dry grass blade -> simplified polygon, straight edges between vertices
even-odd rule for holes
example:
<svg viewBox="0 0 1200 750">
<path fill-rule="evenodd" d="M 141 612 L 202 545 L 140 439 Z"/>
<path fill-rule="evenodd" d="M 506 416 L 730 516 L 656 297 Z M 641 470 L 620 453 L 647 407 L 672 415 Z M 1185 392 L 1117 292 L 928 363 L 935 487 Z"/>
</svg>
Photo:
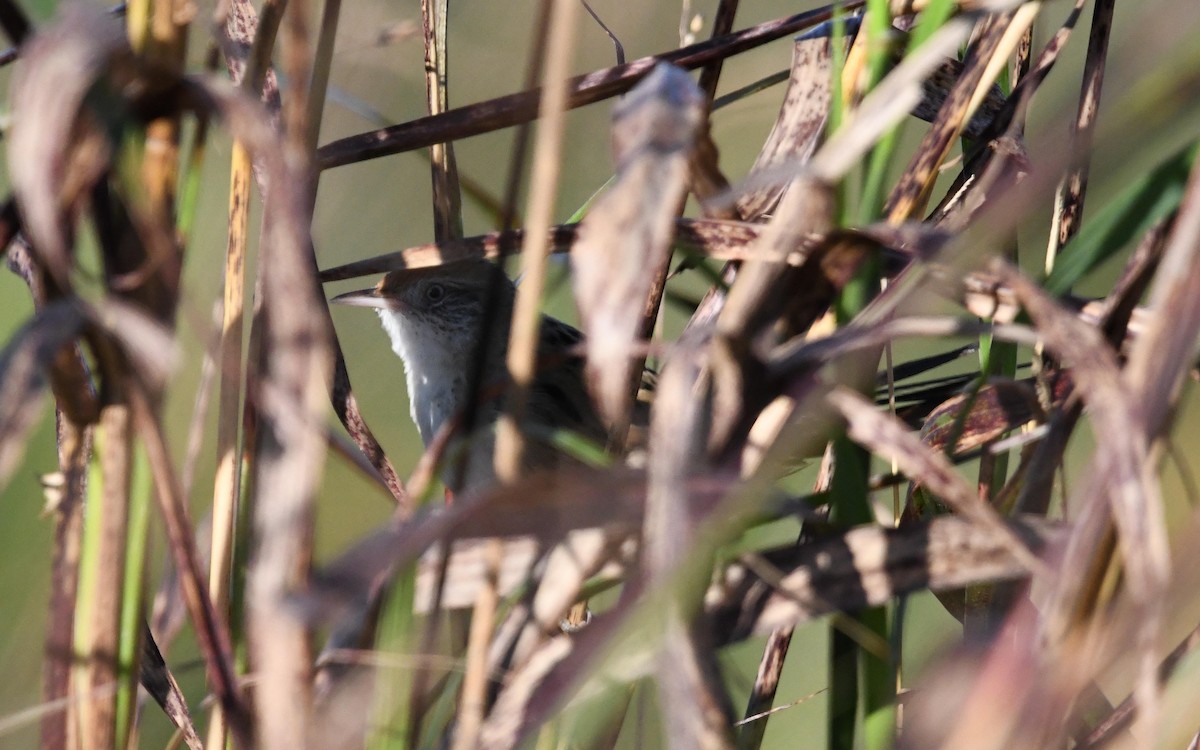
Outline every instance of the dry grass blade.
<svg viewBox="0 0 1200 750">
<path fill-rule="evenodd" d="M 969 221 L 990 196 L 1000 192 L 1012 182 L 1005 178 L 1010 170 L 1026 171 L 1028 166 L 1023 159 L 1024 151 L 1020 138 L 1024 130 L 1024 118 L 1032 97 L 1053 68 L 1069 39 L 1086 0 L 1077 0 L 1065 21 L 1041 51 L 1035 65 L 1019 81 L 1004 104 L 978 139 L 979 147 L 933 214 L 932 220 L 939 225 L 967 226 Z M 1029 36 L 1028 28 L 1023 40 Z"/>
<path fill-rule="evenodd" d="M 1038 9 L 1037 4 L 1027 4 L 1018 10 L 994 15 L 984 25 L 967 55 L 963 71 L 919 149 L 888 198 L 884 213 L 894 222 L 906 220 L 918 212 L 924 204 L 939 166 L 945 158 L 954 139 L 959 136 L 982 97 L 977 96 L 982 85 L 989 86 L 1000 70 L 995 61 L 1005 59 L 1012 46 L 1016 44 L 1027 25 L 1031 23 Z"/>
<path fill-rule="evenodd" d="M 1082 155 L 1090 152 L 1099 106 L 1115 0 L 1100 0 L 1094 4 L 1091 32 L 1077 117 L 1074 126 L 1074 152 Z M 1055 212 L 1046 264 L 1049 273 L 1058 249 L 1068 243 L 1078 232 L 1081 225 L 1088 173 L 1088 165 L 1085 161 L 1076 165 L 1066 174 L 1055 195 Z"/>
<path fill-rule="evenodd" d="M 633 90 L 614 112 L 613 140 L 617 169 L 614 185 L 596 203 L 581 226 L 572 255 L 576 296 L 586 336 L 588 385 L 608 424 L 620 426 L 627 423 L 633 395 L 630 390 L 635 342 L 642 332 L 642 311 L 654 281 L 645 270 L 660 268 L 668 259 L 676 212 L 686 193 L 689 155 L 703 119 L 704 97 L 689 76 L 678 68 L 662 64 Z"/>
<path fill-rule="evenodd" d="M 687 491 L 688 479 L 702 471 L 708 438 L 708 427 L 703 398 L 697 397 L 707 385 L 703 364 L 707 348 L 703 342 L 681 342 L 664 366 L 652 412 L 649 475 L 642 550 L 648 585 L 660 587 L 678 575 L 680 563 L 694 553 L 699 513 Z M 704 624 L 687 617 L 700 593 L 694 579 L 671 590 L 662 604 L 662 632 L 657 657 L 657 688 L 667 727 L 668 742 L 671 747 L 712 749 L 730 747 L 731 706 L 717 675 Z"/>
<path fill-rule="evenodd" d="M 762 741 L 767 725 L 766 719 L 772 710 L 784 664 L 794 633 L 794 628 L 784 627 L 772 631 L 768 637 L 742 720 L 738 725 L 737 746 L 743 750 L 756 750 L 762 746 Z"/>
<path fill-rule="evenodd" d="M 1073 570 L 1089 571 L 1088 576 L 1059 576 L 1048 595 L 1043 627 L 1053 645 L 1060 643 L 1081 624 L 1096 603 L 1097 583 L 1094 577 L 1107 563 L 1106 522 L 1109 512 L 1115 520 L 1130 593 L 1140 610 L 1137 644 L 1141 658 L 1138 696 L 1144 710 L 1153 717 L 1157 703 L 1153 656 L 1161 620 L 1162 595 L 1170 569 L 1161 496 L 1150 458 L 1145 412 L 1135 410 L 1125 395 L 1129 381 L 1121 376 L 1114 354 L 1096 331 L 1064 311 L 1014 269 L 1005 268 L 1002 275 L 1035 321 L 1049 349 L 1072 368 L 1078 390 L 1089 407 L 1096 432 L 1105 438 L 1098 442 L 1094 461 L 1093 483 L 1103 481 L 1104 490 L 1096 492 L 1082 508 L 1082 519 L 1067 545 L 1062 564 Z"/>
<path fill-rule="evenodd" d="M 149 628 L 144 621 L 141 635 L 142 649 L 140 664 L 140 678 L 142 684 L 182 734 L 184 741 L 191 750 L 198 750 L 203 746 L 194 727 L 184 698 L 174 677 L 168 668 Z"/>
<path fill-rule="evenodd" d="M 884 603 L 897 595 L 925 589 L 936 591 L 957 588 L 973 583 L 1027 577 L 1029 566 L 1012 553 L 1012 536 L 1018 537 L 1023 548 L 1038 550 L 1062 536 L 1057 526 L 1036 518 L 1004 521 L 1003 533 L 962 518 L 946 516 L 897 528 L 859 527 L 841 535 L 747 559 L 728 568 L 706 597 L 706 611 L 714 619 L 718 643 L 728 643 L 800 623 L 836 611 L 855 611 Z"/>
</svg>

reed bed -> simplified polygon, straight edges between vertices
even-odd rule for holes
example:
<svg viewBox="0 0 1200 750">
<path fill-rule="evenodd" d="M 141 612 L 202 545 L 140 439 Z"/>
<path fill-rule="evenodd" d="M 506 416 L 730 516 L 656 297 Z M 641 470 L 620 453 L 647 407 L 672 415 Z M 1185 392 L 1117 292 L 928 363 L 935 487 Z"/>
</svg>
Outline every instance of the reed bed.
<svg viewBox="0 0 1200 750">
<path fill-rule="evenodd" d="M 161 708 L 187 748 L 671 747 L 676 748 L 1180 748 L 1197 746 L 1197 517 L 1187 480 L 1194 429 L 1186 417 L 1200 324 L 1200 188 L 1197 164 L 1200 5 L 1153 1 L 1115 25 L 1116 2 L 844 2 L 741 26 L 737 0 L 684 8 L 679 47 L 626 62 L 619 24 L 579 0 L 542 0 L 529 19 L 523 90 L 452 107 L 455 20 L 473 9 L 423 0 L 410 23 L 387 31 L 424 47 L 425 116 L 322 142 L 322 119 L 334 100 L 335 34 L 356 20 L 342 3 L 228 0 L 214 7 L 141 0 L 108 9 L 65 4 L 36 28 L 15 0 L 0 0 L 0 26 L 11 41 L 6 191 L 0 204 L 0 251 L 34 303 L 0 355 L 0 489 L 45 465 L 24 449 L 38 426 L 53 420 L 58 466 L 42 477 L 52 547 L 34 561 L 6 551 L 5 567 L 49 565 L 39 704 L 0 719 L 0 739 L 37 736 L 43 749 L 160 746 L 142 727 Z M 438 485 L 448 434 L 415 459 L 391 460 L 369 426 L 404 417 L 360 406 L 352 384 L 383 365 L 346 361 L 324 284 L 484 257 L 520 274 L 505 403 L 519 405 L 536 363 L 535 332 L 553 255 L 568 258 L 589 390 L 613 437 L 603 446 L 564 431 L 547 437 L 574 459 L 557 472 L 519 472 L 524 433 L 502 418 L 496 444 L 502 484 L 444 501 Z M 433 228 L 423 243 L 334 265 L 320 263 L 312 229 L 323 175 L 410 151 L 428 155 L 431 203 L 415 209 Z M 318 561 L 323 472 L 344 463 L 391 504 L 387 521 Z M 612 178 L 585 207 L 562 205 L 561 179 L 573 169 L 570 110 L 610 107 Z M 757 97 L 779 109 L 752 169 L 734 173 L 720 158 L 723 108 Z M 903 658 L 915 635 L 909 602 L 926 592 L 962 626 L 915 678 Z M 197 305 L 183 279 L 190 264 L 222 265 L 190 245 L 197 225 L 228 226 L 220 294 Z M 503 189 L 491 192 L 458 166 L 456 144 L 507 129 L 512 147 L 494 158 Z M 793 48 L 775 75 L 735 89 L 721 79 L 737 56 L 789 37 Z M 574 76 L 582 30 L 611 36 L 618 64 Z M 189 425 L 168 424 L 163 410 L 188 369 L 202 372 Z M 185 679 L 168 647 L 182 630 L 195 640 L 204 679 Z M 777 730 L 784 712 L 815 698 L 825 710 L 799 737 Z M 228 211 L 204 211 L 201 172 L 216 169 L 229 184 Z M 780 690 L 788 671 L 825 675 L 815 697 Z M 182 344 L 206 305 L 218 310 L 194 360 Z M 790 649 L 799 627 L 825 629 L 827 649 Z M 730 677 L 732 653 L 758 662 L 750 686 Z M 468 235 L 464 205 L 492 217 L 488 233 Z M 1066 58 L 1071 96 L 1045 93 Z M 37 499 L 4 492 L 8 513 L 28 512 Z M 218 135 L 232 143 L 225 166 L 208 146 Z M 155 548 L 170 558 L 162 584 Z M 1099 175 L 1119 188 L 1088 191 Z M 687 323 L 663 328 L 668 309 Z"/>
</svg>

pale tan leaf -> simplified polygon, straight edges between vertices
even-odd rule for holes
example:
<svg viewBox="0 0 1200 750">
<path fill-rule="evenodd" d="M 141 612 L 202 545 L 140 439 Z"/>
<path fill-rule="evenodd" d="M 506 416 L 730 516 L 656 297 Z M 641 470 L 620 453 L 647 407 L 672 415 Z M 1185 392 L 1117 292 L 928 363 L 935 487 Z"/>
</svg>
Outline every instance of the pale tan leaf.
<svg viewBox="0 0 1200 750">
<path fill-rule="evenodd" d="M 597 201 L 580 228 L 578 241 L 572 252 L 575 291 L 587 340 L 587 375 L 590 388 L 603 416 L 613 425 L 627 422 L 633 394 L 630 385 L 635 345 L 652 282 L 651 270 L 661 266 L 669 253 L 675 219 L 684 198 L 688 174 L 688 156 L 704 117 L 704 97 L 690 77 L 678 68 L 662 63 L 622 101 L 614 113 L 613 138 L 618 173 L 610 190 Z"/>
</svg>

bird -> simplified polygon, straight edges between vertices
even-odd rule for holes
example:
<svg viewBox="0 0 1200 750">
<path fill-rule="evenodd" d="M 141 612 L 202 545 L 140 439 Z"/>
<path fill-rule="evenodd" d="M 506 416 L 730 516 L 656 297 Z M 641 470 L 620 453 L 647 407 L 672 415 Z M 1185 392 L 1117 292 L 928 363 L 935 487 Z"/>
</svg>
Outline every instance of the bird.
<svg viewBox="0 0 1200 750">
<path fill-rule="evenodd" d="M 484 488 L 495 483 L 493 463 L 494 424 L 500 413 L 499 394 L 507 380 L 506 356 L 516 287 L 499 266 L 485 260 L 471 260 L 424 268 L 391 271 L 374 287 L 339 295 L 330 301 L 375 309 L 396 355 L 403 361 L 412 419 L 426 448 L 450 419 L 462 419 L 472 388 L 479 388 L 474 433 L 459 439 L 447 453 L 466 453 L 459 472 L 450 460 L 443 472 L 443 482 L 452 493 Z M 584 362 L 578 351 L 583 335 L 577 328 L 548 315 L 542 315 L 539 328 L 538 371 L 531 386 L 522 428 L 528 439 L 523 470 L 554 468 L 567 459 L 542 439 L 551 430 L 567 429 L 603 446 L 608 432 L 591 401 L 584 379 Z"/>
</svg>

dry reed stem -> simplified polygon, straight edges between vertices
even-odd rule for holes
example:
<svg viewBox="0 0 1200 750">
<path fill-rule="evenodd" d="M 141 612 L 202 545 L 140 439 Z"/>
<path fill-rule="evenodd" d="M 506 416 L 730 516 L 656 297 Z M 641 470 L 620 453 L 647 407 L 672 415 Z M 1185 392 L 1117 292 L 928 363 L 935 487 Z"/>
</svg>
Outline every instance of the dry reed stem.
<svg viewBox="0 0 1200 750">
<path fill-rule="evenodd" d="M 118 674 L 117 656 L 120 630 L 122 581 L 124 576 L 131 487 L 133 443 L 129 407 L 120 400 L 102 407 L 96 437 L 101 487 L 98 507 L 88 507 L 88 515 L 96 514 L 84 524 L 100 526 L 98 536 L 92 537 L 98 545 L 93 549 L 84 548 L 88 590 L 77 604 L 75 649 L 79 660 L 72 690 L 90 692 L 128 678 Z M 84 750 L 105 750 L 126 739 L 116 737 L 117 692 L 99 692 L 79 706 L 80 736 Z M 111 389 L 111 380 L 117 373 L 107 372 L 104 380 Z"/>
<path fill-rule="evenodd" d="M 242 375 L 245 264 L 249 217 L 251 166 L 249 155 L 241 143 L 235 142 L 231 149 L 228 233 L 224 274 L 221 331 L 218 356 L 219 382 L 216 445 L 217 461 L 213 481 L 212 530 L 209 577 L 209 588 L 214 607 L 221 612 L 229 612 L 229 587 L 234 550 L 234 527 L 240 495 L 241 479 L 238 434 L 241 421 Z M 226 730 L 219 703 L 213 705 L 208 732 L 208 747 L 218 749 L 224 745 Z"/>
<path fill-rule="evenodd" d="M 681 342 L 665 363 L 652 411 L 646 509 L 641 542 L 647 586 L 662 589 L 668 598 L 660 602 L 656 684 L 667 727 L 668 745 L 679 748 L 729 748 L 730 711 L 724 691 L 717 686 L 704 626 L 688 617 L 698 593 L 695 583 L 670 590 L 665 587 L 680 573 L 680 564 L 696 552 L 698 514 L 687 491 L 687 479 L 702 470 L 708 437 L 705 400 L 699 396 L 707 386 L 705 341 Z"/>
<path fill-rule="evenodd" d="M 430 146 L 439 142 L 452 141 L 532 121 L 538 117 L 541 91 L 531 90 L 453 109 L 441 115 L 419 118 L 410 122 L 349 137 L 325 145 L 318 152 L 319 168 L 326 169 Z M 631 88 L 659 62 L 668 62 L 689 70 L 706 65 L 713 60 L 737 54 L 828 20 L 831 14 L 831 5 L 816 10 L 761 24 L 721 38 L 697 44 L 672 52 L 644 58 L 568 80 L 567 107 L 572 109 L 619 95 Z M 841 7 L 848 11 L 862 6 L 864 0 L 852 0 Z"/>
<path fill-rule="evenodd" d="M 249 717 L 237 687 L 233 668 L 231 638 L 223 615 L 213 609 L 205 588 L 194 540 L 194 535 L 161 428 L 144 395 L 135 388 L 130 392 L 134 419 L 146 450 L 148 461 L 165 523 L 169 544 L 180 579 L 185 601 L 195 627 L 212 689 L 221 703 L 233 734 L 240 746 L 249 748 L 251 740 Z"/>
</svg>

